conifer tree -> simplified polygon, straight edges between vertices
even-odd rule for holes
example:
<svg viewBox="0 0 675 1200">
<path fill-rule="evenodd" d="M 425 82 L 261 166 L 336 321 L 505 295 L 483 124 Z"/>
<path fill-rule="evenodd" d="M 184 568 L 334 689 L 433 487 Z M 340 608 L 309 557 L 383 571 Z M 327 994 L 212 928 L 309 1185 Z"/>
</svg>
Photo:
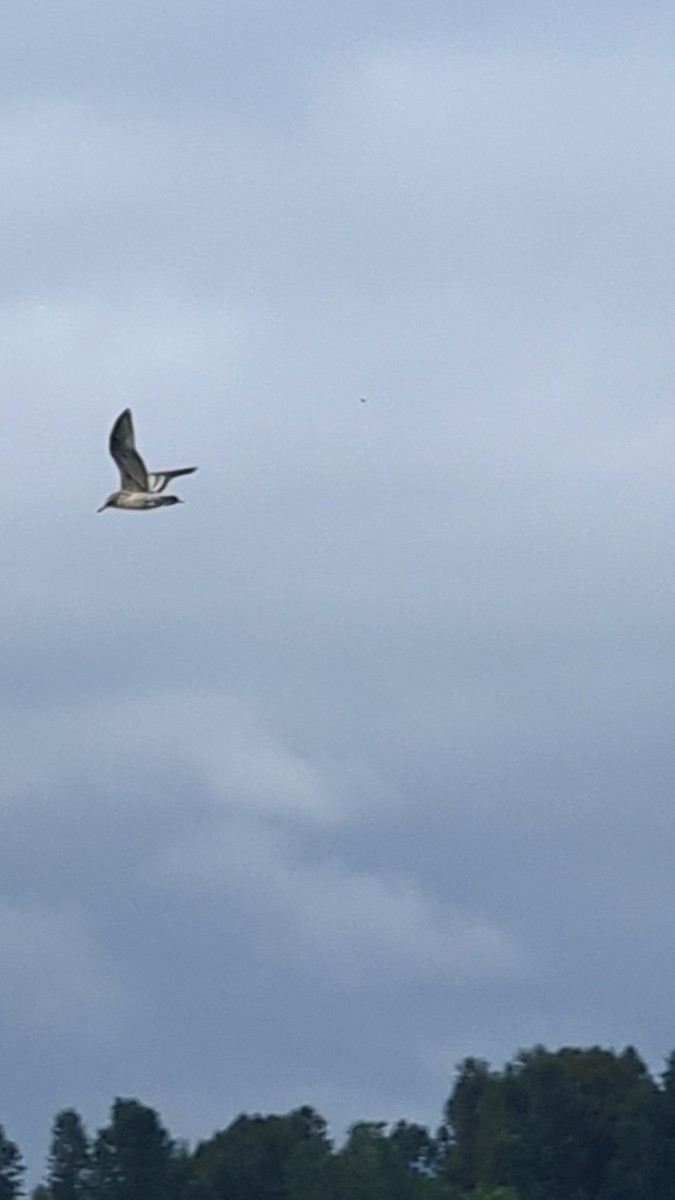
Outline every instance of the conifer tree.
<svg viewBox="0 0 675 1200">
<path fill-rule="evenodd" d="M 54 1120 L 48 1163 L 48 1187 L 51 1200 L 86 1200 L 90 1194 L 91 1176 L 91 1154 L 88 1139 L 79 1114 L 73 1109 L 66 1109 L 59 1113 Z"/>
</svg>

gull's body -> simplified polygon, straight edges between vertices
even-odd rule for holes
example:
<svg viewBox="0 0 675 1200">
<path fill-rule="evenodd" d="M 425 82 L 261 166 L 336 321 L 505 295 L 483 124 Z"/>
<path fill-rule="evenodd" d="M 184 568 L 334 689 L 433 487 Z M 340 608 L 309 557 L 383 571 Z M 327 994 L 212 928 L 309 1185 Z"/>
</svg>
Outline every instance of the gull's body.
<svg viewBox="0 0 675 1200">
<path fill-rule="evenodd" d="M 198 468 L 192 467 L 149 473 L 142 458 L 136 449 L 131 410 L 125 409 L 117 419 L 111 431 L 109 443 L 110 453 L 120 471 L 120 490 L 111 494 L 97 512 L 112 507 L 137 511 L 152 509 L 184 502 L 176 496 L 161 494 L 169 482 L 175 477 L 192 473 Z"/>
</svg>

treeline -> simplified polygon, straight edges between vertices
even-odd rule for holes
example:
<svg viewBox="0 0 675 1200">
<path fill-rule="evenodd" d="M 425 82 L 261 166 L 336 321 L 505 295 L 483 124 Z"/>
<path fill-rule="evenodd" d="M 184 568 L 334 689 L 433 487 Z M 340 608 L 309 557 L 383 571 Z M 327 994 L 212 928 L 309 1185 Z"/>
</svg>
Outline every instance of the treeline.
<svg viewBox="0 0 675 1200">
<path fill-rule="evenodd" d="M 518 1055 L 500 1071 L 473 1057 L 461 1063 L 437 1131 L 402 1120 L 394 1125 L 362 1121 L 352 1126 L 343 1145 L 333 1146 L 324 1119 L 308 1106 L 283 1115 L 241 1115 L 227 1127 L 191 1148 L 172 1139 L 155 1111 L 134 1099 L 116 1099 L 107 1124 L 90 1138 L 77 1111 L 68 1108 L 55 1117 L 44 1183 L 32 1191 L 33 1200 L 675 1200 L 675 1052 L 660 1079 L 653 1078 L 633 1048 L 617 1053 L 600 1048 L 548 1050 L 538 1047 Z M 23 1194 L 24 1167 L 19 1149 L 0 1128 L 0 1200 L 13 1200 Z"/>
</svg>

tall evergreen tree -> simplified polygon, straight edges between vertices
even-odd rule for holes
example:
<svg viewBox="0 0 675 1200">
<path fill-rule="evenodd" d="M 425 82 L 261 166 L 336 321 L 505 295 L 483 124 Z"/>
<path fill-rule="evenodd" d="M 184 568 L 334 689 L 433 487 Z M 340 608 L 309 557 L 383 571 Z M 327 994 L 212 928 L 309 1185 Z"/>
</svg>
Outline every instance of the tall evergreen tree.
<svg viewBox="0 0 675 1200">
<path fill-rule="evenodd" d="M 59 1113 L 54 1120 L 48 1163 L 48 1187 L 52 1200 L 86 1200 L 90 1193 L 91 1181 L 91 1155 L 89 1142 L 80 1115 L 73 1109 L 66 1109 Z"/>
<path fill-rule="evenodd" d="M 22 1183 L 25 1170 L 19 1149 L 5 1134 L 4 1128 L 0 1124 L 0 1200 L 13 1200 L 22 1195 Z"/>
<path fill-rule="evenodd" d="M 134 1100 L 118 1098 L 113 1104 L 110 1124 L 99 1132 L 95 1141 L 93 1155 L 93 1180 L 95 1200 L 166 1200 L 171 1195 L 174 1180 L 172 1170 L 173 1144 L 154 1110 Z"/>
</svg>

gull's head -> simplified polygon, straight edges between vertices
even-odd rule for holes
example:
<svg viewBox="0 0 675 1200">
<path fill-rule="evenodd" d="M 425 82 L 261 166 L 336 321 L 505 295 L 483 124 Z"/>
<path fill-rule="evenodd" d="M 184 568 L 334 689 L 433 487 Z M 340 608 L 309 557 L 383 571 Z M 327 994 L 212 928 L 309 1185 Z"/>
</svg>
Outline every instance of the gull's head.
<svg viewBox="0 0 675 1200">
<path fill-rule="evenodd" d="M 118 493 L 116 492 L 109 495 L 101 506 L 97 509 L 97 513 L 103 512 L 106 508 L 115 506 Z"/>
</svg>

